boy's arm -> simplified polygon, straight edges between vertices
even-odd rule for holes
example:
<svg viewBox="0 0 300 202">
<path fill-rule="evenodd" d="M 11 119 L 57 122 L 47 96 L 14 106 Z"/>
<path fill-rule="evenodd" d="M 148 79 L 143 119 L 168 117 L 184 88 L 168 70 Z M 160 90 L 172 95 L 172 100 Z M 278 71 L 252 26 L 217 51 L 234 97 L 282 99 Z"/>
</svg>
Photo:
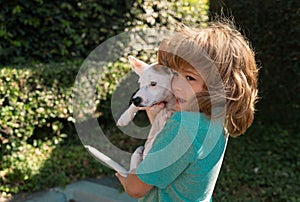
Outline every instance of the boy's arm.
<svg viewBox="0 0 300 202">
<path fill-rule="evenodd" d="M 121 176 L 119 173 L 116 173 L 116 177 L 118 178 L 127 194 L 132 197 L 136 198 L 140 198 L 146 195 L 153 187 L 152 185 L 146 184 L 139 179 L 135 173 L 135 169 L 132 173 L 128 174 L 128 175 L 126 178 Z"/>
</svg>

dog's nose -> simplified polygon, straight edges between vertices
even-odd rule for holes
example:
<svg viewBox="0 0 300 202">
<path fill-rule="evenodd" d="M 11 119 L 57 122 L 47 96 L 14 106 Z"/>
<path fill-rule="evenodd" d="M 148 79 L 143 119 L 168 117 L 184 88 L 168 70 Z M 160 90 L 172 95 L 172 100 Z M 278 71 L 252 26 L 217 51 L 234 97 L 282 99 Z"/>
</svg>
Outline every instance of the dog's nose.
<svg viewBox="0 0 300 202">
<path fill-rule="evenodd" d="M 131 100 L 134 105 L 138 107 L 138 105 L 139 107 L 142 102 L 142 98 L 140 97 L 135 97 L 137 98 L 132 98 Z"/>
</svg>

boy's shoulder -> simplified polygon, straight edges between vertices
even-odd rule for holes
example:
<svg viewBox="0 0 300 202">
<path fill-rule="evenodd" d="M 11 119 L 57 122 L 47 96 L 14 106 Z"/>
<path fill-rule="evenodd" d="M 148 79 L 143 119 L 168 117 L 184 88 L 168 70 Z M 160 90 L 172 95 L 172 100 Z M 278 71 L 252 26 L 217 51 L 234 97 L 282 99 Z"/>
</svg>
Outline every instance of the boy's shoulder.
<svg viewBox="0 0 300 202">
<path fill-rule="evenodd" d="M 209 128 L 211 124 L 209 118 L 207 117 L 203 114 L 199 112 L 192 112 L 182 111 L 180 112 L 175 112 L 168 122 L 167 123 L 167 130 L 168 130 L 172 133 L 171 136 L 176 136 L 179 134 L 185 134 L 184 136 L 185 138 L 189 137 L 193 139 L 197 138 L 198 140 L 203 139 Z"/>
<path fill-rule="evenodd" d="M 220 136 L 220 134 L 224 134 L 223 120 L 222 117 L 214 120 L 212 120 L 206 115 L 202 113 L 198 112 L 190 112 L 183 111 L 179 112 L 175 112 L 171 118 L 170 117 L 170 122 L 172 126 L 169 126 L 175 128 L 179 131 L 183 131 L 187 134 L 193 138 L 196 138 L 200 143 L 203 142 L 206 137 L 209 137 L 214 136 L 212 137 Z"/>
<path fill-rule="evenodd" d="M 191 112 L 185 111 L 181 111 L 179 112 L 175 112 L 170 118 L 171 121 L 174 121 L 181 124 L 182 126 L 186 127 L 194 125 L 196 126 L 201 125 L 202 127 L 210 124 L 210 120 L 205 114 L 198 112 Z"/>
</svg>

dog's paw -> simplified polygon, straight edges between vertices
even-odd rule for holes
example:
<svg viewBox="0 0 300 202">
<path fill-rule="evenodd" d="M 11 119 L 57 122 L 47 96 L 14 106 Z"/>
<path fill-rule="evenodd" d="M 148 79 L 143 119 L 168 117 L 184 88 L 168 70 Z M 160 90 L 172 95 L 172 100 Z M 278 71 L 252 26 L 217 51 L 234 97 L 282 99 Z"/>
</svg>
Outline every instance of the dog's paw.
<svg viewBox="0 0 300 202">
<path fill-rule="evenodd" d="M 117 126 L 125 126 L 129 124 L 131 120 L 126 117 L 127 116 L 122 115 L 117 122 Z"/>
<path fill-rule="evenodd" d="M 145 147 L 141 146 L 139 147 L 138 147 L 132 155 L 131 158 L 130 167 L 130 171 L 131 171 L 137 168 L 140 163 L 143 159 L 143 154 L 144 148 Z"/>
</svg>

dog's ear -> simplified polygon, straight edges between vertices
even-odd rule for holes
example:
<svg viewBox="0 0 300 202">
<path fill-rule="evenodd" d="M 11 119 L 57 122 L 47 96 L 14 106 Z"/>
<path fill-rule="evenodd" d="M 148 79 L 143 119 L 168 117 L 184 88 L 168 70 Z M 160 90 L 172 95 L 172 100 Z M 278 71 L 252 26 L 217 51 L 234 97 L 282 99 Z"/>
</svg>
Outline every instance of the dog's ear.
<svg viewBox="0 0 300 202">
<path fill-rule="evenodd" d="M 132 65 L 132 69 L 139 75 L 141 75 L 142 72 L 148 67 L 150 66 L 146 63 L 132 56 L 129 56 L 128 58 L 131 65 Z"/>
</svg>

